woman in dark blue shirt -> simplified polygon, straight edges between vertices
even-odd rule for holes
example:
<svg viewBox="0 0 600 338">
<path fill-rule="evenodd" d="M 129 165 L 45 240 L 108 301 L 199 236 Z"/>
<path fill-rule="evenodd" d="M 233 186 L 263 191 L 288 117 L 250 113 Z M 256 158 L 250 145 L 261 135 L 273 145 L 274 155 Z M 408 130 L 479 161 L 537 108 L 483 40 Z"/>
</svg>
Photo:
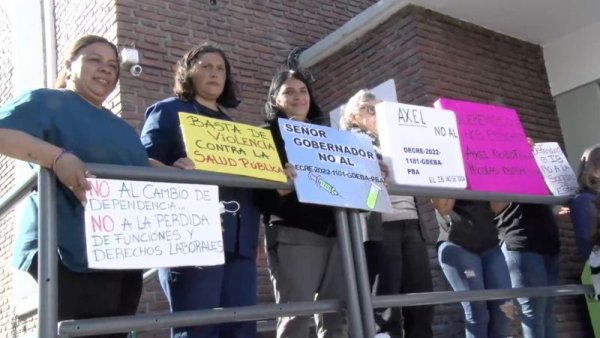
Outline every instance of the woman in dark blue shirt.
<svg viewBox="0 0 600 338">
<path fill-rule="evenodd" d="M 256 304 L 256 266 L 255 262 L 259 223 L 259 214 L 252 201 L 250 189 L 219 187 L 219 199 L 233 206 L 221 214 L 223 229 L 225 260 L 225 265 L 205 267 L 184 267 L 159 270 L 159 276 L 162 287 L 170 303 L 171 311 L 180 311 L 251 305 Z M 187 52 L 177 64 L 175 76 L 174 97 L 165 99 L 154 104 L 146 110 L 146 119 L 142 132 L 141 139 L 151 160 L 170 166 L 186 170 L 195 169 L 193 161 L 187 156 L 179 124 L 178 112 L 186 112 L 224 120 L 232 120 L 224 113 L 223 108 L 235 108 L 239 103 L 236 97 L 230 64 L 222 50 L 211 44 L 203 44 Z M 256 336 L 256 322 L 243 322 L 218 325 L 173 328 L 172 337 L 202 338 L 209 337 L 230 337 L 251 338 Z"/>
<path fill-rule="evenodd" d="M 600 185 L 600 145 L 595 145 L 585 150 L 582 155 L 578 171 L 578 175 L 579 191 L 570 204 L 570 216 L 573 224 L 576 243 L 579 255 L 583 259 L 588 259 L 592 248 L 592 230 L 595 225 L 597 210 L 594 204 Z"/>
</svg>

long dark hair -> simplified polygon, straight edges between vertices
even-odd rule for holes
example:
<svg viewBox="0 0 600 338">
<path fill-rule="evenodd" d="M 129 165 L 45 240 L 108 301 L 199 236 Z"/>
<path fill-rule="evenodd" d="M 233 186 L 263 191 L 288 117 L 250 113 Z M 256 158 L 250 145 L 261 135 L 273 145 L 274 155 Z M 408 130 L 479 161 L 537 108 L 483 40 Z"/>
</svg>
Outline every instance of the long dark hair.
<svg viewBox="0 0 600 338">
<path fill-rule="evenodd" d="M 176 64 L 174 80 L 174 94 L 180 99 L 184 101 L 190 101 L 194 100 L 195 92 L 193 81 L 193 68 L 195 64 L 204 54 L 211 53 L 218 53 L 223 59 L 225 64 L 226 72 L 225 82 L 223 91 L 216 101 L 220 105 L 226 108 L 236 108 L 241 102 L 237 97 L 237 92 L 235 82 L 231 70 L 231 66 L 229 61 L 222 49 L 212 43 L 206 42 L 188 51 Z"/>
<path fill-rule="evenodd" d="M 323 117 L 323 114 L 319 106 L 315 100 L 313 94 L 311 87 L 307 79 L 301 71 L 287 69 L 279 72 L 272 79 L 265 108 L 267 121 L 275 119 L 279 117 L 286 117 L 285 113 L 278 108 L 275 101 L 281 87 L 285 81 L 292 78 L 300 81 L 305 84 L 309 94 L 309 110 L 307 116 L 307 121 L 320 122 Z"/>
<path fill-rule="evenodd" d="M 104 43 L 110 46 L 113 50 L 118 61 L 119 55 L 116 45 L 109 41 L 105 38 L 101 36 L 93 35 L 86 35 L 80 37 L 73 41 L 69 48 L 66 56 L 65 61 L 73 61 L 79 56 L 79 52 L 84 48 L 95 43 Z M 59 73 L 55 82 L 55 88 L 65 88 L 67 81 L 67 69 L 65 68 Z M 119 73 L 120 68 L 117 68 L 117 78 Z"/>
</svg>

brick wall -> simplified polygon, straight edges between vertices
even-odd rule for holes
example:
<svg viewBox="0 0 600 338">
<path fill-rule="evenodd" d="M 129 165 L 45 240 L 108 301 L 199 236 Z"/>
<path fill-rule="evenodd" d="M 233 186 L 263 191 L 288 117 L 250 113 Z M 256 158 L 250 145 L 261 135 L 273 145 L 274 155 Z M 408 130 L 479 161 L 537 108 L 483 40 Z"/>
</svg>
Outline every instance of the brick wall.
<svg viewBox="0 0 600 338">
<path fill-rule="evenodd" d="M 173 67 L 178 59 L 190 48 L 207 40 L 217 43 L 224 49 L 232 64 L 234 77 L 237 83 L 242 104 L 230 113 L 236 120 L 257 125 L 262 123 L 264 117 L 263 108 L 271 78 L 294 46 L 310 46 L 376 1 L 349 0 L 332 2 L 309 0 L 273 0 L 269 1 L 253 0 L 218 0 L 216 6 L 210 5 L 209 1 L 193 1 L 117 0 L 118 41 L 121 46 L 135 46 L 139 51 L 144 73 L 136 79 L 126 70 L 122 71 L 121 86 L 122 116 L 139 130 L 143 122 L 143 113 L 149 105 L 172 94 Z M 158 283 L 152 282 L 146 286 L 139 312 L 165 311 L 168 307 Z M 272 289 L 267 272 L 263 251 L 259 249 L 258 270 L 259 292 L 259 302 L 272 302 Z M 144 338 L 164 337 L 164 332 L 140 334 Z"/>
<path fill-rule="evenodd" d="M 13 229 L 12 225 L 13 213 L 9 212 L 8 214 L 0 218 L 0 231 L 3 235 L 0 241 L 0 336 L 7 337 L 12 333 L 12 311 L 10 300 L 12 291 L 10 287 L 11 275 L 9 261 L 11 254 L 13 242 Z M 10 10 L 8 3 L 0 2 L 0 39 L 3 43 L 0 46 L 0 105 L 11 99 L 14 95 L 13 80 L 13 52 L 12 47 L 14 42 L 11 35 L 12 27 L 12 19 L 9 12 Z M 14 162 L 0 155 L 0 196 L 10 189 L 14 183 L 13 177 L 14 167 Z"/>
<path fill-rule="evenodd" d="M 55 21 L 56 37 L 57 59 L 57 67 L 58 71 L 62 70 L 64 62 L 69 46 L 77 37 L 90 34 L 99 35 L 118 45 L 116 30 L 116 8 L 113 0 L 83 0 L 79 1 L 63 0 L 55 0 Z M 120 92 L 118 83 L 116 90 L 109 97 L 105 103 L 105 106 L 118 114 L 120 113 Z"/>
<path fill-rule="evenodd" d="M 0 46 L 0 79 L 2 79 L 0 83 L 0 105 L 7 101 L 14 95 L 13 90 L 13 66 L 12 62 L 13 56 L 13 52 L 12 47 L 13 43 L 11 33 L 12 27 L 12 20 L 7 3 L 2 2 L 0 5 L 0 36 L 3 42 Z"/>
<path fill-rule="evenodd" d="M 487 30 L 477 26 L 417 7 L 412 6 L 404 9 L 375 29 L 349 46 L 312 68 L 313 72 L 317 78 L 316 93 L 323 108 L 328 111 L 345 101 L 360 88 L 372 87 L 390 78 L 394 78 L 400 102 L 430 106 L 438 97 L 444 97 L 483 102 L 496 102 L 501 98 L 506 105 L 517 109 L 528 135 L 539 140 L 563 142 L 555 106 L 549 88 L 541 47 Z M 589 328 L 587 311 L 581 298 L 563 298 L 558 299 L 555 309 L 555 321 L 561 337 L 590 337 L 592 333 Z M 561 283 L 579 283 L 582 262 L 576 257 L 573 235 L 570 223 L 566 220 L 560 221 L 562 243 L 561 262 Z M 436 307 L 435 332 L 437 337 L 462 337 L 462 308 L 456 304 Z M 449 290 L 449 286 L 441 273 L 434 248 L 437 229 L 429 229 L 431 262 L 433 270 L 435 290 Z M 518 324 L 514 334 L 518 334 Z"/>
<path fill-rule="evenodd" d="M 134 46 L 141 52 L 141 64 L 144 68 L 144 74 L 138 78 L 132 77 L 128 72 L 124 72 L 121 81 L 121 90 L 123 106 L 123 116 L 137 126 L 142 123 L 144 109 L 158 100 L 172 95 L 172 70 L 177 60 L 191 47 L 207 40 L 220 44 L 230 59 L 243 103 L 232 114 L 237 120 L 254 124 L 262 124 L 264 101 L 270 81 L 277 68 L 281 66 L 290 50 L 297 46 L 310 46 L 376 1 L 357 0 L 333 1 L 299 0 L 218 0 L 216 5 L 210 5 L 210 1 L 197 1 L 117 0 L 118 39 L 121 45 Z"/>
</svg>

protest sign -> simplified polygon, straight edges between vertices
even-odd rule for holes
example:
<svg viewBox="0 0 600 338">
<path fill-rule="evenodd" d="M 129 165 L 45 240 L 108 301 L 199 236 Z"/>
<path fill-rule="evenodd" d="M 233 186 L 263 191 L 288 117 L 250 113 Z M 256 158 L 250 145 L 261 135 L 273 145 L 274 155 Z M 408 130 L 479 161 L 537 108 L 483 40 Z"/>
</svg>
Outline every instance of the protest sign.
<svg viewBox="0 0 600 338">
<path fill-rule="evenodd" d="M 533 155 L 548 187 L 553 195 L 568 195 L 575 194 L 578 189 L 578 184 L 576 176 L 569 164 L 558 143 L 555 142 L 535 143 Z"/>
<path fill-rule="evenodd" d="M 397 184 L 459 188 L 466 188 L 466 181 L 457 127 L 456 119 L 453 112 L 446 110 L 389 102 L 382 102 L 376 105 L 377 119 L 377 127 L 379 132 L 380 146 L 383 157 L 391 168 L 393 182 Z"/>
<path fill-rule="evenodd" d="M 219 207 L 218 187 L 208 185 L 163 183 L 155 182 L 110 180 L 106 179 L 89 179 L 92 188 L 87 193 L 88 202 L 85 208 L 85 226 L 88 266 L 97 269 L 141 269 L 159 267 L 194 266 L 210 266 L 224 263 L 223 243 Z"/>
<path fill-rule="evenodd" d="M 525 134 L 516 111 L 506 107 L 470 102 L 453 100 L 442 98 L 435 102 L 435 107 L 451 110 L 455 113 L 457 121 L 460 141 L 468 187 L 471 190 L 523 194 L 546 195 L 548 191 L 541 174 L 533 157 L 532 149 L 527 142 Z"/>
<path fill-rule="evenodd" d="M 340 131 L 332 128 L 284 119 L 278 119 L 279 124 L 289 162 L 295 166 L 297 177 L 294 181 L 296 191 L 300 201 L 310 203 L 378 211 L 391 211 L 391 207 L 388 194 L 384 184 L 377 158 L 370 139 L 366 136 L 345 131 Z"/>
<path fill-rule="evenodd" d="M 196 169 L 208 171 L 246 176 L 282 182 L 286 182 L 287 178 L 284 173 L 270 131 L 265 129 L 230 121 L 211 118 L 195 114 L 180 112 L 179 117 L 187 155 L 194 162 Z"/>
</svg>

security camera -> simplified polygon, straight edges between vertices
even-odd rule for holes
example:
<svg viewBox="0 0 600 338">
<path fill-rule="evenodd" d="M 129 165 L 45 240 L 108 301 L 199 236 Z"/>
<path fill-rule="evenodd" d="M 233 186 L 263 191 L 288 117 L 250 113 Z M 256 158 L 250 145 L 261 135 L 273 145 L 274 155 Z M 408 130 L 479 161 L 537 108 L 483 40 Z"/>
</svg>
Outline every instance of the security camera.
<svg viewBox="0 0 600 338">
<path fill-rule="evenodd" d="M 143 72 L 143 68 L 141 65 L 137 64 L 133 65 L 132 65 L 130 69 L 130 73 L 135 77 L 139 77 L 142 73 Z"/>
</svg>

